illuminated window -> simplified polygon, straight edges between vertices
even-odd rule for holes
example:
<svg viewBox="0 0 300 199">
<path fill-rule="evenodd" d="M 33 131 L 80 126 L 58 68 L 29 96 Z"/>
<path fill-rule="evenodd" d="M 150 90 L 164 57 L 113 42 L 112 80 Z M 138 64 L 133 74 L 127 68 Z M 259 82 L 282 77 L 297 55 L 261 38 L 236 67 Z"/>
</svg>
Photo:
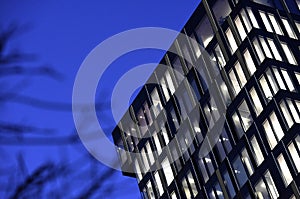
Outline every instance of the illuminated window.
<svg viewBox="0 0 300 199">
<path fill-rule="evenodd" d="M 155 199 L 155 197 L 152 185 L 151 181 L 148 181 L 147 185 L 146 183 L 147 191 L 149 199 Z"/>
<path fill-rule="evenodd" d="M 219 67 L 220 65 L 222 69 L 226 64 L 226 62 L 222 52 L 219 45 L 218 44 L 215 48 L 215 52 L 218 64 L 219 64 Z"/>
<path fill-rule="evenodd" d="M 300 163 L 300 158 L 299 153 L 298 153 L 296 148 L 294 144 L 295 143 L 291 143 L 290 145 L 289 143 L 288 150 L 291 156 L 295 166 L 298 173 L 300 173 L 300 166 L 299 161 Z"/>
<path fill-rule="evenodd" d="M 194 178 L 191 172 L 189 172 L 187 176 L 187 180 L 190 186 L 194 197 L 198 194 L 198 190 L 197 190 Z"/>
<path fill-rule="evenodd" d="M 264 38 L 263 37 L 259 37 L 259 39 L 261 43 L 263 50 L 265 53 L 267 57 L 272 59 L 273 57 L 269 48 Z"/>
<path fill-rule="evenodd" d="M 176 193 L 174 192 L 172 192 L 171 195 L 171 199 L 177 199 Z"/>
<path fill-rule="evenodd" d="M 149 142 L 147 141 L 145 145 L 146 146 L 147 154 L 150 162 L 150 166 L 151 165 L 155 162 L 151 147 L 150 146 Z"/>
<path fill-rule="evenodd" d="M 281 42 L 281 45 L 283 49 L 289 63 L 295 65 L 297 65 L 297 63 L 294 56 L 292 52 L 286 43 Z"/>
<path fill-rule="evenodd" d="M 240 114 L 243 126 L 245 131 L 249 130 L 248 129 L 251 125 L 253 121 L 251 114 L 247 105 L 246 101 L 244 100 L 240 106 L 239 105 L 238 110 Z"/>
<path fill-rule="evenodd" d="M 286 90 L 286 88 L 282 78 L 278 69 L 277 68 L 273 68 L 273 71 L 275 75 L 275 79 L 276 79 L 279 85 L 280 89 Z"/>
<path fill-rule="evenodd" d="M 146 148 L 142 148 L 141 153 L 142 158 L 144 166 L 144 172 L 147 172 L 150 168 L 150 167 L 147 156 L 145 149 Z"/>
<path fill-rule="evenodd" d="M 256 193 L 256 198 L 260 199 L 269 198 L 275 199 L 279 197 L 279 194 L 276 187 L 272 177 L 269 171 L 267 171 L 264 175 L 262 180 L 261 178 L 255 186 L 255 191 L 256 189 L 255 195 Z"/>
<path fill-rule="evenodd" d="M 276 46 L 273 40 L 269 38 L 267 38 L 267 40 L 271 49 L 272 52 L 276 60 L 281 61 L 282 61 L 281 55 L 280 55 Z"/>
<path fill-rule="evenodd" d="M 253 154 L 255 158 L 255 160 L 258 166 L 264 161 L 264 158 L 260 147 L 255 136 L 253 136 L 250 142 L 251 142 L 251 147 L 254 152 Z"/>
<path fill-rule="evenodd" d="M 239 62 L 236 62 L 235 66 L 233 67 L 234 69 L 233 69 L 229 72 L 229 76 L 234 89 L 236 96 L 240 91 L 243 86 L 244 88 L 244 86 L 247 82 L 246 78 Z M 236 70 L 236 75 L 235 73 Z M 235 69 L 235 71 L 233 70 Z"/>
<path fill-rule="evenodd" d="M 251 31 L 252 27 L 248 17 L 244 9 L 242 9 L 240 15 L 241 13 L 242 19 L 246 27 L 247 32 L 249 33 Z"/>
<path fill-rule="evenodd" d="M 283 69 L 281 71 L 285 81 L 290 91 L 295 91 L 295 88 L 291 79 L 287 71 Z"/>
<path fill-rule="evenodd" d="M 169 158 L 165 158 L 162 162 L 162 164 L 163 172 L 166 178 L 167 184 L 168 185 L 170 185 L 174 178 L 174 175 L 168 159 Z"/>
<path fill-rule="evenodd" d="M 265 12 L 261 11 L 259 11 L 260 15 L 265 26 L 268 32 L 273 32 L 271 27 L 271 23 L 270 25 L 268 18 L 267 20 L 267 16 Z"/>
<path fill-rule="evenodd" d="M 259 28 L 258 24 L 256 20 L 256 18 L 253 13 L 251 9 L 252 8 L 247 8 L 247 11 L 248 13 L 253 26 L 253 27 L 258 28 Z"/>
<path fill-rule="evenodd" d="M 243 163 L 244 164 L 249 176 L 253 174 L 254 170 L 252 163 L 246 148 L 244 148 L 241 153 L 241 159 Z"/>
<path fill-rule="evenodd" d="M 283 18 L 281 18 L 282 21 L 287 32 L 289 36 L 290 37 L 294 39 L 297 39 L 297 35 L 296 37 L 295 33 L 290 25 L 290 24 L 287 19 Z"/>
<path fill-rule="evenodd" d="M 291 128 L 294 123 L 294 122 L 286 105 L 284 101 L 283 100 L 280 104 L 280 107 L 283 114 L 286 122 L 287 122 L 289 128 Z"/>
<path fill-rule="evenodd" d="M 142 179 L 142 175 L 139 164 L 137 159 L 135 159 L 134 162 L 135 168 L 135 172 L 137 176 L 138 182 Z"/>
<path fill-rule="evenodd" d="M 164 192 L 164 191 L 160 177 L 158 172 L 156 171 L 154 175 L 155 180 L 156 184 L 157 192 L 158 190 L 158 195 L 161 196 Z"/>
<path fill-rule="evenodd" d="M 256 37 L 253 41 L 254 48 L 258 57 L 260 62 L 264 62 L 263 61 L 265 58 L 263 51 L 262 52 L 261 46 L 260 46 L 258 41 Z"/>
<path fill-rule="evenodd" d="M 258 115 L 262 112 L 263 108 L 259 98 L 255 89 L 256 88 L 252 88 L 250 91 L 250 95 L 253 105 L 254 109 L 256 113 L 256 115 Z"/>
<path fill-rule="evenodd" d="M 183 178 L 182 183 L 182 187 L 184 191 L 186 198 L 191 198 L 191 196 L 192 196 L 189 188 L 187 182 L 185 178 Z"/>
<path fill-rule="evenodd" d="M 162 88 L 166 101 L 167 101 L 171 98 L 170 97 L 168 90 L 167 85 L 164 78 L 163 77 L 160 81 L 160 85 Z"/>
<path fill-rule="evenodd" d="M 243 41 L 246 37 L 247 36 L 244 28 L 240 18 L 238 15 L 235 20 L 235 24 L 242 40 Z"/>
<path fill-rule="evenodd" d="M 160 155 L 162 151 L 161 145 L 159 140 L 158 135 L 156 132 L 154 132 L 153 137 L 156 148 L 158 154 Z"/>
<path fill-rule="evenodd" d="M 291 183 L 293 179 L 287 164 L 283 155 L 281 153 L 277 158 L 277 160 L 281 176 L 286 186 L 287 186 Z"/>
<path fill-rule="evenodd" d="M 248 50 L 247 48 L 244 53 L 244 59 L 245 59 L 248 70 L 250 73 L 250 75 L 253 75 L 255 73 L 256 69 L 255 65 L 249 51 Z"/>
<path fill-rule="evenodd" d="M 278 23 L 273 14 L 268 13 L 269 19 L 270 17 L 271 24 L 272 24 L 274 29 L 275 29 L 276 34 L 283 35 L 282 31 Z"/>
<path fill-rule="evenodd" d="M 237 49 L 238 47 L 235 40 L 231 30 L 229 27 L 226 32 L 227 39 L 229 43 L 231 51 L 231 53 L 234 53 Z"/>
<path fill-rule="evenodd" d="M 271 149 L 272 149 L 276 146 L 278 141 L 281 140 L 284 135 L 283 131 L 276 115 L 275 112 L 272 112 L 269 118 L 269 120 L 266 120 L 263 124 L 264 129 L 266 133 L 266 136 L 268 140 Z"/>
<path fill-rule="evenodd" d="M 270 89 L 264 76 L 262 76 L 259 81 L 262 88 L 263 94 L 264 92 L 265 97 L 269 102 L 273 97 L 272 93 Z"/>
</svg>

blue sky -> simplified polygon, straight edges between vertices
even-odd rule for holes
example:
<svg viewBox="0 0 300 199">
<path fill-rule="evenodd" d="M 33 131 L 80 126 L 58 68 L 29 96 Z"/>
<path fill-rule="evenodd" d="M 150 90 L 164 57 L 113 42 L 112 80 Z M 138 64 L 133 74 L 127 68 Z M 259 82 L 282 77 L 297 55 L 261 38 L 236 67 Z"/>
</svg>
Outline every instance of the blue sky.
<svg viewBox="0 0 300 199">
<path fill-rule="evenodd" d="M 28 27 L 25 32 L 15 37 L 10 48 L 18 48 L 23 52 L 36 54 L 37 58 L 32 65 L 49 65 L 62 74 L 63 79 L 58 81 L 45 77 L 26 77 L 29 83 L 17 92 L 23 95 L 31 96 L 40 100 L 71 104 L 73 82 L 81 63 L 91 50 L 107 38 L 123 31 L 134 28 L 153 26 L 181 30 L 184 25 L 199 3 L 199 0 L 181 1 L 173 1 L 169 0 L 161 1 L 156 0 L 148 1 L 118 1 L 114 0 L 106 1 L 53 1 L 49 0 L 43 1 L 31 0 L 23 1 L 12 0 L 1 2 L 0 11 L 0 29 L 4 28 L 13 23 L 19 24 Z M 0 114 L 4 116 L 2 120 L 15 123 L 21 123 L 54 130 L 56 135 L 62 135 L 71 134 L 74 127 L 70 105 L 70 111 L 48 110 L 37 108 L 33 106 L 21 104 L 12 101 L 5 104 Z M 29 173 L 44 161 L 52 160 L 57 161 L 61 159 L 61 149 L 53 146 L 0 146 L 8 152 L 7 161 L 14 161 L 16 153 L 23 152 Z M 150 51 L 132 53 L 117 60 L 108 74 L 111 78 L 107 78 L 106 83 L 102 91 L 110 93 L 118 76 L 116 75 L 120 68 L 128 69 L 142 63 L 159 62 L 164 52 L 149 50 Z M 135 180 L 126 178 L 119 175 L 111 181 L 122 182 L 122 189 L 114 192 L 114 198 L 139 198 L 139 193 Z M 77 153 L 70 147 L 66 147 L 63 158 L 73 158 Z M 8 85 L 12 87 L 19 76 L 8 80 Z M 97 98 L 108 102 L 110 97 L 102 96 L 100 91 Z M 106 121 L 108 127 L 112 128 L 115 125 L 109 117 Z M 78 146 L 78 150 L 85 150 L 84 146 Z"/>
</svg>

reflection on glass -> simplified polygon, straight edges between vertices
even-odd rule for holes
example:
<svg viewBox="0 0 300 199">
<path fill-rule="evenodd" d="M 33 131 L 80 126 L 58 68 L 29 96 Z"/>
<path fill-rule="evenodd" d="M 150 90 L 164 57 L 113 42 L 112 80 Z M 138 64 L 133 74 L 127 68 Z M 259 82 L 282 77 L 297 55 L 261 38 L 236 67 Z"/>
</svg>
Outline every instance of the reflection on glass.
<svg viewBox="0 0 300 199">
<path fill-rule="evenodd" d="M 255 160 L 258 166 L 264 161 L 264 158 L 260 147 L 259 146 L 259 145 L 255 136 L 253 136 L 250 142 L 251 143 L 251 147 L 254 152 L 253 154 L 255 158 Z"/>
<path fill-rule="evenodd" d="M 238 47 L 235 40 L 232 32 L 230 28 L 228 28 L 225 34 L 226 34 L 227 38 L 228 41 L 230 46 L 231 52 L 232 53 L 234 53 L 237 49 Z"/>
<path fill-rule="evenodd" d="M 237 156 L 233 161 L 232 165 L 234 173 L 237 179 L 239 186 L 242 187 L 244 185 L 248 178 L 243 165 L 239 156 Z"/>
<path fill-rule="evenodd" d="M 201 44 L 205 47 L 207 47 L 207 46 L 212 39 L 214 34 L 210 23 L 208 17 L 205 15 L 202 19 L 201 21 L 196 29 L 196 34 Z"/>
</svg>

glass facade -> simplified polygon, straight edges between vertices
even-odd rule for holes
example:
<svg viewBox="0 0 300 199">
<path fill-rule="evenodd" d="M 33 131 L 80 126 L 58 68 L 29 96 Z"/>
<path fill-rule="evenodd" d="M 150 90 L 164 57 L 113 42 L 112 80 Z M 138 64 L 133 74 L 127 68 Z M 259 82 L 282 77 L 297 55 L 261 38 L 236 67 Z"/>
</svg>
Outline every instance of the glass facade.
<svg viewBox="0 0 300 199">
<path fill-rule="evenodd" d="M 167 52 L 161 63 L 170 66 L 173 70 L 155 71 L 150 78 L 153 83 L 144 85 L 142 89 L 128 110 L 129 120 L 125 115 L 113 133 L 114 142 L 120 149 L 118 151 L 124 175 L 136 177 L 142 198 L 202 198 L 206 199 L 241 198 L 300 198 L 300 68 L 298 64 L 300 60 L 300 9 L 300 1 L 276 0 L 271 1 L 263 0 L 202 0 L 195 12 L 182 31 L 197 41 L 208 54 L 214 64 L 209 73 L 201 68 L 199 63 L 203 63 L 203 52 L 199 46 L 189 42 L 174 41 L 177 52 L 193 63 L 189 63 L 181 57 Z M 219 88 L 220 98 L 216 100 L 209 89 L 210 73 L 218 72 L 221 82 Z M 222 117 L 226 117 L 220 134 L 207 140 L 208 135 L 219 122 Z M 144 154 L 134 158 L 126 153 L 120 153 L 121 149 L 126 151 Z M 209 148 L 207 152 L 203 154 L 202 147 L 206 144 Z M 220 104 L 226 107 L 226 113 L 221 113 Z M 126 172 L 126 168 L 132 168 L 133 172 Z M 160 169 L 153 170 L 158 164 Z"/>
</svg>

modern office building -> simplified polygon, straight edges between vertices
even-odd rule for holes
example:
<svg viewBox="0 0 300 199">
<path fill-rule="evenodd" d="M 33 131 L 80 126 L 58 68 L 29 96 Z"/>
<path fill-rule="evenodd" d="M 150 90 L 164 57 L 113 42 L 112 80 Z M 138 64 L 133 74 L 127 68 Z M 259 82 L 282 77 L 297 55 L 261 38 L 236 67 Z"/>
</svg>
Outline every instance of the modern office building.
<svg viewBox="0 0 300 199">
<path fill-rule="evenodd" d="M 120 147 L 119 155 L 124 175 L 136 177 L 142 198 L 207 198 L 211 199 L 234 198 L 282 198 L 287 199 L 300 198 L 300 50 L 300 0 L 202 0 L 197 8 L 181 32 L 194 39 L 200 44 L 201 48 L 192 42 L 175 40 L 173 46 L 177 53 L 167 51 L 161 63 L 173 69 L 155 70 L 148 82 L 141 90 L 113 133 L 114 143 Z M 212 79 L 210 75 L 216 72 L 222 80 L 217 89 L 220 96 L 212 94 L 215 89 L 209 89 Z M 220 133 L 211 134 L 214 127 L 223 117 Z M 210 136 L 208 149 L 204 153 L 201 147 L 208 136 Z M 203 61 L 205 52 L 211 57 L 211 62 Z M 139 153 L 143 156 L 132 156 L 131 153 Z M 219 110 L 223 105 L 225 112 Z M 183 75 L 182 79 L 176 71 Z"/>
</svg>

